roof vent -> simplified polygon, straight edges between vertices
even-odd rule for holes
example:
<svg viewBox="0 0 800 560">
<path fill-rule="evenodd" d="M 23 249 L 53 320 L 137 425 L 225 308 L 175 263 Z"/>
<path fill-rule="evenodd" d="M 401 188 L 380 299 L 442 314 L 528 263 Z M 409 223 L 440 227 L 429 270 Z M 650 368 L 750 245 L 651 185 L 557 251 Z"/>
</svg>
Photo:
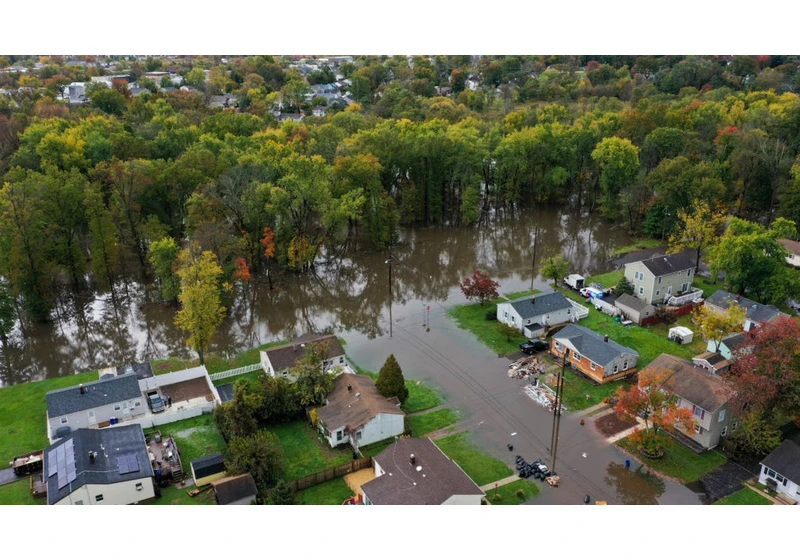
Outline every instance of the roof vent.
<svg viewBox="0 0 800 560">
<path fill-rule="evenodd" d="M 80 383 L 79 388 L 80 394 L 85 394 L 86 392 L 86 390 L 82 383 L 81 385 Z"/>
<path fill-rule="evenodd" d="M 414 454 L 411 454 L 409 459 L 411 465 L 415 465 L 416 463 L 416 459 Z"/>
<path fill-rule="evenodd" d="M 358 399 L 361 395 L 360 391 L 355 393 L 355 398 Z"/>
<path fill-rule="evenodd" d="M 347 388 L 348 392 L 351 392 L 352 390 L 352 385 L 348 383 Z"/>
<path fill-rule="evenodd" d="M 535 297 L 531 297 L 531 302 L 532 304 L 535 303 L 536 298 Z"/>
</svg>

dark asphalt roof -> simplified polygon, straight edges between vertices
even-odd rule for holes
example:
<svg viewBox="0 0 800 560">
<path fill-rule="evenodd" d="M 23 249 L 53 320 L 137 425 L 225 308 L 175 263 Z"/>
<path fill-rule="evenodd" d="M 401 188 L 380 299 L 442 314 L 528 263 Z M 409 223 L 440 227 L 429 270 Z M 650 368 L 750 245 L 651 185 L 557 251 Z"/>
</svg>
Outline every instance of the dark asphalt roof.
<svg viewBox="0 0 800 560">
<path fill-rule="evenodd" d="M 410 438 L 401 438 L 375 457 L 375 462 L 384 470 L 384 474 L 362 485 L 362 490 L 372 503 L 378 505 L 439 505 L 454 495 L 484 495 L 484 493 L 460 467 L 443 453 L 430 439 Z M 416 462 L 411 464 L 410 457 L 413 453 Z"/>
<path fill-rule="evenodd" d="M 254 498 L 257 494 L 257 488 L 254 479 L 248 472 L 244 474 L 221 479 L 212 483 L 216 496 L 219 505 L 226 505 L 239 500 L 250 497 Z"/>
<path fill-rule="evenodd" d="M 335 430 L 343 426 L 353 430 L 361 427 L 380 414 L 388 414 L 404 416 L 404 412 L 397 406 L 398 400 L 394 399 L 389 399 L 379 393 L 374 382 L 369 376 L 356 374 L 341 374 L 334 379 L 334 388 L 327 396 L 327 404 L 317 409 L 318 416 L 329 430 Z"/>
<path fill-rule="evenodd" d="M 46 397 L 49 418 L 64 416 L 76 412 L 141 397 L 141 393 L 136 374 L 127 374 L 112 378 L 84 384 L 85 393 L 81 394 L 79 385 L 63 389 L 47 392 Z"/>
<path fill-rule="evenodd" d="M 733 390 L 719 377 L 687 361 L 668 354 L 661 354 L 644 369 L 653 371 L 666 370 L 673 373 L 664 383 L 664 387 L 676 395 L 687 400 L 709 412 L 713 412 L 726 403 L 734 394 Z"/>
<path fill-rule="evenodd" d="M 654 257 L 640 261 L 654 276 L 661 276 L 678 272 L 684 271 L 688 269 L 694 269 L 695 262 L 686 252 L 674 254 Z"/>
<path fill-rule="evenodd" d="M 615 304 L 623 305 L 636 311 L 640 312 L 647 308 L 650 304 L 631 295 L 627 294 L 622 294 L 616 298 Z"/>
<path fill-rule="evenodd" d="M 206 456 L 191 461 L 191 467 L 195 478 L 200 478 L 225 471 L 224 459 L 222 455 L 218 453 Z"/>
<path fill-rule="evenodd" d="M 786 440 L 771 453 L 762 461 L 762 464 L 787 478 L 796 484 L 800 484 L 800 445 L 790 440 Z"/>
<path fill-rule="evenodd" d="M 344 355 L 344 350 L 335 335 L 325 335 L 307 334 L 286 345 L 269 349 L 266 351 L 273 368 L 277 373 L 286 370 L 295 366 L 298 360 L 304 356 L 306 350 L 305 346 L 311 343 L 324 344 L 328 344 L 328 348 L 327 359 L 334 357 Z"/>
<path fill-rule="evenodd" d="M 524 320 L 525 319 L 564 309 L 568 309 L 572 307 L 568 299 L 561 292 L 555 292 L 542 295 L 527 296 L 508 302 Z"/>
<path fill-rule="evenodd" d="M 615 342 L 609 338 L 608 342 L 604 342 L 604 337 L 585 327 L 573 324 L 569 324 L 556 334 L 552 339 L 561 341 L 568 340 L 576 349 L 580 354 L 588 358 L 599 365 L 604 366 L 621 354 L 632 354 L 638 357 L 638 353 L 631 349 L 623 346 Z"/>
<path fill-rule="evenodd" d="M 774 306 L 762 304 L 741 296 L 722 290 L 718 290 L 705 301 L 714 305 L 722 309 L 727 309 L 730 305 L 732 301 L 737 305 L 746 309 L 746 317 L 752 321 L 762 323 L 771 320 L 782 313 Z"/>
<path fill-rule="evenodd" d="M 233 400 L 234 392 L 234 383 L 228 383 L 221 385 L 217 386 L 217 391 L 220 397 L 221 402 L 225 403 Z"/>
<path fill-rule="evenodd" d="M 747 338 L 744 333 L 736 333 L 738 334 L 729 335 L 721 339 L 721 343 L 724 343 L 727 348 L 731 351 L 734 351 L 740 347 L 746 342 Z"/>
<path fill-rule="evenodd" d="M 74 447 L 74 459 L 76 475 L 75 481 L 59 489 L 57 474 L 47 477 L 48 501 L 51 505 L 61 500 L 75 490 L 86 484 L 108 485 L 120 482 L 152 477 L 153 473 L 142 428 L 139 424 L 98 429 L 81 428 L 73 431 L 71 435 L 46 448 L 44 455 L 44 477 L 49 473 L 49 452 L 71 439 Z M 121 475 L 117 458 L 131 455 L 135 457 L 138 470 Z M 88 457 L 90 451 L 96 452 L 95 462 L 91 464 Z"/>
</svg>

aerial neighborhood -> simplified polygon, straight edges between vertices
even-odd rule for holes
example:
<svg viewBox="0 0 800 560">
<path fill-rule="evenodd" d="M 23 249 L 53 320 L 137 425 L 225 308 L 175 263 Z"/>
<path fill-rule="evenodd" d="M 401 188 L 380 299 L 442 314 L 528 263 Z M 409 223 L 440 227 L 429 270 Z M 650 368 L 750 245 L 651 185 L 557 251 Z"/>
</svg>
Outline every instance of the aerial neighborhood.
<svg viewBox="0 0 800 560">
<path fill-rule="evenodd" d="M 0 55 L 0 460 L 0 505 L 797 505 L 800 499 L 800 56 L 356 55 L 57 55 Z"/>
</svg>

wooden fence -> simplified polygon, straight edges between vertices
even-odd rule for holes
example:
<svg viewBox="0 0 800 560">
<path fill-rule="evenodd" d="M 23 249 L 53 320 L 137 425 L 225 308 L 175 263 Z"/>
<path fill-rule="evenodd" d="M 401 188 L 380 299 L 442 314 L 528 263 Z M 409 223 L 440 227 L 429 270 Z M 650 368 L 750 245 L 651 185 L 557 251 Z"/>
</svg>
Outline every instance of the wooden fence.
<svg viewBox="0 0 800 560">
<path fill-rule="evenodd" d="M 209 378 L 214 381 L 231 377 L 258 370 L 262 367 L 260 363 L 257 363 L 246 366 L 209 375 Z"/>
<path fill-rule="evenodd" d="M 345 464 L 330 468 L 320 472 L 297 479 L 289 483 L 295 493 L 334 479 L 343 477 L 347 474 L 366 468 L 374 467 L 372 457 L 362 457 Z"/>
</svg>

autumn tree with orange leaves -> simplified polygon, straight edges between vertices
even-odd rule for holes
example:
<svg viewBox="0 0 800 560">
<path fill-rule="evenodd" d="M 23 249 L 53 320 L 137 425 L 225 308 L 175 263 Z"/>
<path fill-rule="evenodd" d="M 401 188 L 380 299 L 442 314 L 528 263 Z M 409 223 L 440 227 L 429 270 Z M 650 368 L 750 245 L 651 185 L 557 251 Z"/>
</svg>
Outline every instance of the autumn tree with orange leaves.
<svg viewBox="0 0 800 560">
<path fill-rule="evenodd" d="M 678 406 L 675 396 L 662 387 L 673 373 L 666 369 L 646 369 L 639 373 L 638 384 L 627 389 L 620 387 L 615 394 L 618 400 L 615 409 L 617 416 L 624 421 L 636 421 L 637 416 L 645 421 L 645 428 L 637 431 L 630 437 L 648 457 L 661 457 L 664 452 L 665 432 L 673 432 L 679 430 L 690 432 L 696 428 L 691 410 Z"/>
</svg>

